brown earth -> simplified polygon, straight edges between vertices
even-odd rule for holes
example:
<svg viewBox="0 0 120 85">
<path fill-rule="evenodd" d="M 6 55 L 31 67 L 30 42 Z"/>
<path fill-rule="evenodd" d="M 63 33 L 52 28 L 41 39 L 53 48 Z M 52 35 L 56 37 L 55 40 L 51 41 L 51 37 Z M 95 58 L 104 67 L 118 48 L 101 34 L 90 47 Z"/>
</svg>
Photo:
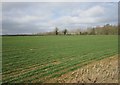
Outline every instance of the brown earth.
<svg viewBox="0 0 120 85">
<path fill-rule="evenodd" d="M 96 61 L 85 66 L 81 68 L 74 71 L 75 72 L 70 72 L 61 76 L 62 77 L 52 79 L 47 81 L 47 83 L 57 83 L 55 82 L 60 83 L 118 83 L 118 55 L 114 56 L 107 58 L 97 61 Z"/>
</svg>

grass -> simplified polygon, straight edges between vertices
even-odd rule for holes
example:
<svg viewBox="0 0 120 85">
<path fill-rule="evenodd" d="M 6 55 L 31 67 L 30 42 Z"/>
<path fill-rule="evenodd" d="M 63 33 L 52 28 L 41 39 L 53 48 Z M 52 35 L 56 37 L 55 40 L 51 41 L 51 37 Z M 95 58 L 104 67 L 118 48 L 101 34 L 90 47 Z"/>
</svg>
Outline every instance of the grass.
<svg viewBox="0 0 120 85">
<path fill-rule="evenodd" d="M 92 61 L 93 60 L 98 60 L 104 58 L 109 57 L 113 55 L 118 54 L 118 37 L 115 35 L 102 35 L 88 36 L 84 35 L 86 36 L 14 36 L 16 37 L 10 36 L 4 36 L 2 40 L 3 45 L 2 43 L 3 49 L 2 48 L 3 70 L 3 82 L 33 82 L 39 80 L 41 83 L 41 81 L 45 82 L 47 80 L 52 78 L 56 78 L 66 73 L 77 69 L 88 63 Z M 53 62 L 58 62 L 57 64 Z"/>
</svg>

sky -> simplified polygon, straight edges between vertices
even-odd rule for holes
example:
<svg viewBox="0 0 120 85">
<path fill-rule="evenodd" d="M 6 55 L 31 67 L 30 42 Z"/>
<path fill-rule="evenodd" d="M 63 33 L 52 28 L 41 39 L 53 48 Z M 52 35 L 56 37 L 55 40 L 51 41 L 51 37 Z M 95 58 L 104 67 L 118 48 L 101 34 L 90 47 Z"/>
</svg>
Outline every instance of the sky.
<svg viewBox="0 0 120 85">
<path fill-rule="evenodd" d="M 5 2 L 3 3 L 2 4 L 2 20 L 0 17 L 0 21 L 2 21 L 2 31 L 3 34 L 25 34 L 34 33 L 47 32 L 52 31 L 57 27 L 61 30 L 65 29 L 65 28 L 69 30 L 78 29 L 85 29 L 88 27 L 100 26 L 110 23 L 108 24 L 116 25 L 118 22 L 118 3 L 116 2 Z"/>
<path fill-rule="evenodd" d="M 119 0 L 0 0 L 3 2 L 119 2 Z"/>
</svg>

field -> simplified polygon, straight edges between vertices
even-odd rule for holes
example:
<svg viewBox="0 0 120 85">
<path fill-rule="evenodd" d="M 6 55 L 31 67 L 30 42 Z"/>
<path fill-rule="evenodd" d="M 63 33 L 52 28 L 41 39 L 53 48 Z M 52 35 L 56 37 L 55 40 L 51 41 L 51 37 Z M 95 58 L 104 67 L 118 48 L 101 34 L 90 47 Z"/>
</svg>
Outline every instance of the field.
<svg viewBox="0 0 120 85">
<path fill-rule="evenodd" d="M 84 35 L 80 35 L 82 36 L 4 36 L 2 40 L 2 47 L 2 57 L 3 63 L 2 61 L 3 71 L 2 69 L 3 74 L 2 75 L 4 84 L 6 82 L 16 82 L 20 83 L 25 82 L 33 82 L 31 83 L 40 82 L 47 82 L 52 79 L 56 79 L 67 73 L 72 72 L 92 62 L 100 60 L 104 58 L 110 57 L 115 55 L 118 54 L 118 37 L 115 35 L 88 35 L 90 36 Z"/>
</svg>

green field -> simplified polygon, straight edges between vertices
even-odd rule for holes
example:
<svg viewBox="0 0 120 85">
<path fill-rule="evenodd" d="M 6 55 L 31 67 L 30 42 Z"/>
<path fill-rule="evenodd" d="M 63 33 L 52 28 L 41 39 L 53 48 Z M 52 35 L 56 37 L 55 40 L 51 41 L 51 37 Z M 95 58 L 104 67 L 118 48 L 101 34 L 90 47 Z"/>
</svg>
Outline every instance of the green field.
<svg viewBox="0 0 120 85">
<path fill-rule="evenodd" d="M 118 54 L 118 36 L 114 35 L 88 35 L 90 36 L 84 35 L 80 35 L 82 36 L 4 36 L 2 40 L 2 49 L 3 69 L 3 82 L 45 82 L 50 79 L 55 78 L 57 78 L 64 74 L 82 67 L 83 66 L 95 60 L 100 60 L 100 59 L 112 56 Z"/>
</svg>

